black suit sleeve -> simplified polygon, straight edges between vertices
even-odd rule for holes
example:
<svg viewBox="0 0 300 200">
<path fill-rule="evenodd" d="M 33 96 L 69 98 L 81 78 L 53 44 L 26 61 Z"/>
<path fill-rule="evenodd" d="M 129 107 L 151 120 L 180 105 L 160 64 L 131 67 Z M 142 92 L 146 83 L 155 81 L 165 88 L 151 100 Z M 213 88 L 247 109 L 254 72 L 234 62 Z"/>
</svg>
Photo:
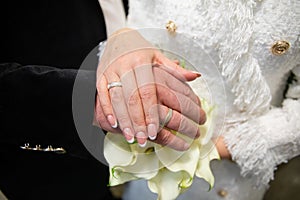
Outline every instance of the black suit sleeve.
<svg viewBox="0 0 300 200">
<path fill-rule="evenodd" d="M 1 124 L 0 129 L 0 148 L 7 149 L 8 143 L 12 148 L 17 148 L 25 143 L 32 145 L 40 144 L 43 148 L 50 144 L 54 147 L 63 147 L 69 154 L 77 156 L 90 156 L 79 137 L 74 122 L 72 112 L 72 95 L 74 82 L 77 75 L 80 74 L 77 78 L 83 88 L 87 88 L 91 91 L 95 91 L 95 71 L 84 71 L 78 74 L 78 70 L 70 69 L 61 69 L 53 67 L 28 65 L 24 66 L 14 63 L 7 64 L 1 64 L 0 73 L 0 117 Z M 85 105 L 85 111 L 84 115 L 87 123 L 86 131 L 90 131 L 93 117 L 93 105 Z M 95 98 L 92 95 L 88 98 Z"/>
</svg>

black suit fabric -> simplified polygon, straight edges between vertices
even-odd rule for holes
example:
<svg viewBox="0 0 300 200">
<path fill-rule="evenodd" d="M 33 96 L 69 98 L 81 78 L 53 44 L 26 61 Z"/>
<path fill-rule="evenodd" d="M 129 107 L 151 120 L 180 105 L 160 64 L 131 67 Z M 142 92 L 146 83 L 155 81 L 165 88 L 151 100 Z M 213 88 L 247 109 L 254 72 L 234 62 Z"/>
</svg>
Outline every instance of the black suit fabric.
<svg viewBox="0 0 300 200">
<path fill-rule="evenodd" d="M 35 0 L 23 1 L 17 0 L 15 1 L 2 1 L 0 18 L 2 35 L 0 39 L 1 49 L 0 64 L 0 190 L 10 199 L 113 199 L 108 187 L 108 167 L 91 156 L 82 143 L 77 133 L 72 114 L 72 99 L 73 85 L 80 66 L 87 54 L 101 42 L 106 39 L 106 33 L 103 15 L 98 0 Z M 24 150 L 19 147 L 28 142 L 32 148 L 39 143 L 44 149 L 47 145 L 66 148 L 67 154 L 48 152 Z M 95 90 L 95 65 L 80 77 L 83 86 Z M 87 121 L 92 122 L 93 107 L 87 105 L 90 114 Z M 100 131 L 88 124 L 87 131 Z"/>
</svg>

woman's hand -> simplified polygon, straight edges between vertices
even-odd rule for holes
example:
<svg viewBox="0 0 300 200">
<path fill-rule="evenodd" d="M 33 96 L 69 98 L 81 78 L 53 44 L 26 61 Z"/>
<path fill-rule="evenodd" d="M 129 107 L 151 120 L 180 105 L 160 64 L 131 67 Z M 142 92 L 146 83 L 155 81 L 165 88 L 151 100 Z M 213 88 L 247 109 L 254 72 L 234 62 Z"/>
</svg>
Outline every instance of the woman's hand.
<svg viewBox="0 0 300 200">
<path fill-rule="evenodd" d="M 145 146 L 148 136 L 151 140 L 155 140 L 159 143 L 168 144 L 179 140 L 178 136 L 173 142 L 174 135 L 165 129 L 160 130 L 160 119 L 168 113 L 168 107 L 172 108 L 174 111 L 170 121 L 166 126 L 172 126 L 172 130 L 177 130 L 192 137 L 197 137 L 199 134 L 191 123 L 187 123 L 192 120 L 197 123 L 204 123 L 205 119 L 203 110 L 201 109 L 199 99 L 193 92 L 183 81 L 189 80 L 193 80 L 201 75 L 196 72 L 191 72 L 182 68 L 175 62 L 168 59 L 148 42 L 136 31 L 128 29 L 124 29 L 114 34 L 108 39 L 106 47 L 97 70 L 97 88 L 98 96 L 96 104 L 96 117 L 102 128 L 115 132 L 122 132 L 129 143 L 133 141 L 135 136 L 141 146 Z M 104 119 L 111 127 L 101 125 L 101 123 Z M 110 83 L 115 83 L 115 87 L 107 88 Z M 157 139 L 157 132 L 163 133 Z M 181 125 L 187 126 L 184 129 Z"/>
<path fill-rule="evenodd" d="M 223 137 L 221 136 L 220 136 L 216 138 L 215 137 L 214 141 L 219 154 L 221 158 L 231 159 L 231 155 L 229 151 L 230 150 L 228 150 Z"/>
<path fill-rule="evenodd" d="M 157 138 L 153 141 L 159 144 L 166 145 L 177 150 L 185 150 L 189 148 L 190 142 L 183 139 L 173 134 L 170 130 L 175 130 L 193 139 L 199 137 L 200 135 L 198 124 L 204 124 L 206 120 L 206 114 L 201 108 L 199 99 L 188 85 L 180 81 L 162 69 L 155 67 L 153 69 L 158 104 L 157 107 L 159 120 L 161 125 L 166 119 L 171 107 L 173 110 L 170 119 L 164 125 L 159 127 Z M 97 95 L 95 111 L 95 122 L 97 122 L 101 128 L 111 132 L 120 133 L 124 133 L 121 126 L 113 129 L 105 116 L 100 102 L 101 96 Z"/>
</svg>

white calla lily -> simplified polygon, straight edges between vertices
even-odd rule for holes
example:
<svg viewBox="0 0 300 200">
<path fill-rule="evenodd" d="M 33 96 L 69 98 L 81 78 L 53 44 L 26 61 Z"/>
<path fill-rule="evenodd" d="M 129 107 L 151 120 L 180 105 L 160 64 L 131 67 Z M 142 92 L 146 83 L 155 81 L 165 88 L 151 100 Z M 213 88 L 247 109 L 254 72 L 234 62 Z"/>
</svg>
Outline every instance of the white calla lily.
<svg viewBox="0 0 300 200">
<path fill-rule="evenodd" d="M 126 141 L 122 135 L 118 134 L 111 133 L 107 133 L 104 142 L 104 155 L 110 167 L 110 185 L 116 185 L 121 184 L 128 181 L 137 179 L 142 178 L 147 180 L 153 178 L 157 173 L 159 169 L 159 161 L 154 151 L 153 143 L 149 142 L 145 148 L 141 148 L 136 144 L 130 144 Z"/>
<path fill-rule="evenodd" d="M 121 167 L 113 167 L 115 168 L 110 168 L 110 173 L 109 184 L 107 185 L 112 186 L 114 186 L 119 185 L 132 180 L 137 180 L 138 178 L 131 173 L 124 172 L 124 169 Z"/>
<path fill-rule="evenodd" d="M 214 159 L 220 159 L 219 155 L 216 148 L 215 149 L 214 145 L 212 141 L 208 141 L 210 142 L 205 145 L 203 145 L 199 148 L 201 149 L 200 156 L 195 174 L 197 177 L 202 178 L 208 182 L 210 186 L 210 190 L 213 187 L 214 183 L 214 177 L 210 168 L 210 161 Z"/>
<path fill-rule="evenodd" d="M 135 157 L 136 155 L 136 161 L 134 164 L 123 167 L 126 172 L 134 174 L 137 178 L 150 179 L 154 177 L 158 172 L 159 168 L 160 168 L 159 163 L 158 157 L 156 155 L 154 151 L 150 152 L 136 152 Z M 149 147 L 145 149 L 153 148 L 154 149 L 153 147 Z"/>
<path fill-rule="evenodd" d="M 109 133 L 105 136 L 104 143 L 104 155 L 106 159 L 107 162 L 112 166 L 126 166 L 136 161 L 135 156 L 132 152 L 131 148 L 126 141 L 127 140 L 122 139 L 123 136 L 119 134 L 113 134 Z"/>
<path fill-rule="evenodd" d="M 148 180 L 148 186 L 151 191 L 158 194 L 158 200 L 171 200 L 176 199 L 179 194 L 182 193 L 182 188 L 185 188 L 186 186 L 185 184 L 189 182 L 192 183 L 192 180 L 191 180 L 189 175 L 184 171 L 174 172 L 170 171 L 166 168 L 164 168 L 160 170 L 158 175 L 152 179 Z M 188 188 L 190 185 L 187 186 Z"/>
<path fill-rule="evenodd" d="M 214 129 L 213 125 L 214 113 L 216 112 L 216 108 L 211 106 L 209 106 L 209 104 L 205 99 L 201 99 L 201 103 L 202 107 L 205 111 L 207 116 L 207 119 L 204 125 L 203 126 L 199 126 L 200 130 L 200 134 L 201 132 L 199 139 L 200 144 L 204 145 L 210 142 L 211 139 L 213 135 L 213 131 Z"/>
<path fill-rule="evenodd" d="M 176 151 L 169 148 L 161 148 L 163 149 L 157 152 L 157 156 L 162 164 L 169 170 L 173 172 L 186 171 L 190 176 L 192 178 L 196 169 L 200 153 L 198 145 L 196 143 L 192 143 L 191 147 L 186 151 L 184 152 L 178 152 L 178 154 L 173 157 L 177 160 L 173 160 L 172 157 L 175 154 L 168 154 L 168 152 L 171 152 Z M 161 157 L 162 152 L 165 152 L 163 157 L 162 155 Z"/>
<path fill-rule="evenodd" d="M 104 144 L 104 155 L 110 167 L 110 186 L 121 184 L 131 180 L 142 179 L 148 180 L 148 186 L 151 191 L 158 194 L 158 200 L 171 200 L 176 199 L 179 194 L 187 190 L 192 184 L 194 176 L 205 179 L 209 184 L 211 188 L 214 183 L 214 177 L 210 168 L 210 161 L 214 159 L 219 159 L 219 156 L 215 146 L 211 139 L 213 131 L 213 115 L 212 106 L 210 106 L 208 102 L 202 99 L 202 108 L 206 111 L 207 117 L 207 122 L 203 125 L 199 125 L 201 136 L 197 139 L 193 140 L 189 139 L 191 143 L 190 149 L 184 152 L 180 152 L 172 149 L 166 146 L 162 146 L 148 141 L 147 146 L 144 148 L 139 147 L 138 144 L 129 144 L 121 134 L 107 133 Z M 175 132 L 175 134 L 179 134 L 182 138 L 187 140 L 187 137 Z"/>
</svg>

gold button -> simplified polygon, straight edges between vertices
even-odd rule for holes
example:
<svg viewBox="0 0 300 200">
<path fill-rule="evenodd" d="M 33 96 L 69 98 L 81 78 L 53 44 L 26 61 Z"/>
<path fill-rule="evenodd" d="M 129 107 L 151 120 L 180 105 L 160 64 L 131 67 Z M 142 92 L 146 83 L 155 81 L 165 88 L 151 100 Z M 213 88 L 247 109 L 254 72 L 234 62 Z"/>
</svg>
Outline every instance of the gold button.
<svg viewBox="0 0 300 200">
<path fill-rule="evenodd" d="M 172 21 L 170 19 L 166 25 L 166 29 L 171 33 L 175 33 L 177 28 L 176 24 Z"/>
<path fill-rule="evenodd" d="M 218 195 L 222 197 L 226 197 L 228 193 L 226 190 L 222 189 L 218 191 Z"/>
<path fill-rule="evenodd" d="M 275 42 L 271 48 L 271 50 L 273 54 L 278 56 L 281 55 L 285 54 L 289 48 L 290 46 L 290 44 L 286 41 L 279 41 Z"/>
</svg>

